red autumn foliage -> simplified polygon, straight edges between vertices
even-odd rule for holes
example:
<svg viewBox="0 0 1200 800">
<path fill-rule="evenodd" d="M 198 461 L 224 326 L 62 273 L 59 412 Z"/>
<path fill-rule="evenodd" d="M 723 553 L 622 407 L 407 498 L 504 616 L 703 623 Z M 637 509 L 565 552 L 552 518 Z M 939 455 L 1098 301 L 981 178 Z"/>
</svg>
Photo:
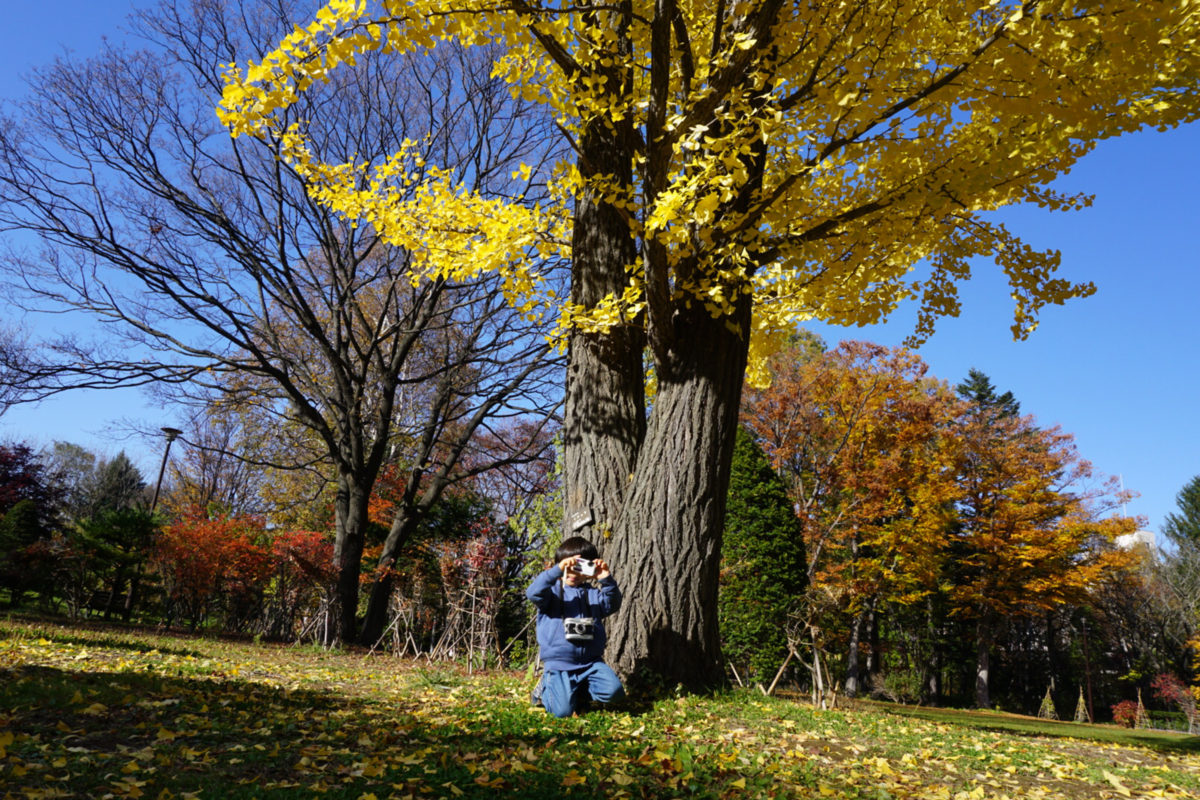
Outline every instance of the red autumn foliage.
<svg viewBox="0 0 1200 800">
<path fill-rule="evenodd" d="M 490 612 L 498 602 L 503 589 L 507 555 L 497 524 L 489 519 L 480 519 L 470 523 L 470 538 L 462 541 L 444 543 L 439 561 L 444 586 L 449 594 L 474 592 Z"/>
<path fill-rule="evenodd" d="M 1113 720 L 1115 724 L 1128 728 L 1132 728 L 1136 725 L 1138 717 L 1138 704 L 1130 700 L 1125 700 L 1112 706 Z"/>
<path fill-rule="evenodd" d="M 1191 692 L 1181 679 L 1170 673 L 1162 673 L 1153 679 L 1151 686 L 1157 698 L 1173 704 L 1185 703 L 1192 699 Z"/>
<path fill-rule="evenodd" d="M 163 529 L 156 544 L 154 560 L 174 609 L 194 628 L 208 615 L 218 600 L 225 602 L 232 617 L 241 617 L 248 606 L 254 605 L 265 589 L 274 569 L 270 549 L 263 544 L 265 525 L 261 518 L 246 516 L 223 516 L 209 518 L 201 513 L 183 517 Z"/>
<path fill-rule="evenodd" d="M 272 638 L 289 640 L 297 635 L 306 618 L 321 606 L 334 582 L 335 572 L 333 560 L 334 546 L 332 539 L 328 534 L 315 531 L 301 530 L 276 534 L 271 544 L 274 572 L 262 632 Z"/>
<path fill-rule="evenodd" d="M 1178 677 L 1169 673 L 1164 673 L 1155 677 L 1151 684 L 1155 697 L 1179 708 L 1187 718 L 1190 733 L 1196 731 L 1200 720 L 1197 707 L 1197 699 L 1192 690 Z"/>
<path fill-rule="evenodd" d="M 334 545 L 328 535 L 317 531 L 292 531 L 275 535 L 272 545 L 272 552 L 279 574 L 293 581 L 304 583 L 323 584 L 332 581 L 334 574 L 333 563 Z"/>
</svg>

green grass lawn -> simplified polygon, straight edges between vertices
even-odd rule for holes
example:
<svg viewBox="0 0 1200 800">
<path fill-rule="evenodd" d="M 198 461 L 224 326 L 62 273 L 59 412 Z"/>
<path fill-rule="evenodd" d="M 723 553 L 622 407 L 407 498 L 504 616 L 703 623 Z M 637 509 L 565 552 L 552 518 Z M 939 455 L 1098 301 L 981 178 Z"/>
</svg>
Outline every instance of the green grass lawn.
<svg viewBox="0 0 1200 800">
<path fill-rule="evenodd" d="M 818 711 L 803 703 L 737 691 L 709 697 L 668 698 L 560 721 L 529 705 L 526 677 L 509 671 L 470 676 L 452 667 L 372 655 L 0 620 L 0 797 L 313 798 L 657 798 L 1028 798 L 1200 797 L 1200 739 L 1017 717 L 860 703 L 850 710 Z"/>
</svg>

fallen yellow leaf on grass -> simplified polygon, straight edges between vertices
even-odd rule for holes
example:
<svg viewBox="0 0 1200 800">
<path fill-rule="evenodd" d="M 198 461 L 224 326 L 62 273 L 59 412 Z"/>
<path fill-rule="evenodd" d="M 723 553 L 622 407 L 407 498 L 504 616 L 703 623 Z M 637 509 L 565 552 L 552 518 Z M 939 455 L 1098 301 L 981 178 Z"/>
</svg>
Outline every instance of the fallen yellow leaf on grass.
<svg viewBox="0 0 1200 800">
<path fill-rule="evenodd" d="M 1125 787 L 1117 776 L 1106 770 L 1102 772 L 1103 777 L 1122 795 L 1127 797 L 1132 795 L 1130 791 L 1127 787 Z"/>
<path fill-rule="evenodd" d="M 562 782 L 562 786 L 569 786 L 580 785 L 586 783 L 586 778 L 573 769 L 567 772 Z"/>
<path fill-rule="evenodd" d="M 131 778 L 127 778 L 112 784 L 112 788 L 115 794 L 119 796 L 133 798 L 141 798 L 144 794 L 141 788 L 146 785 L 146 781 L 138 781 Z"/>
</svg>

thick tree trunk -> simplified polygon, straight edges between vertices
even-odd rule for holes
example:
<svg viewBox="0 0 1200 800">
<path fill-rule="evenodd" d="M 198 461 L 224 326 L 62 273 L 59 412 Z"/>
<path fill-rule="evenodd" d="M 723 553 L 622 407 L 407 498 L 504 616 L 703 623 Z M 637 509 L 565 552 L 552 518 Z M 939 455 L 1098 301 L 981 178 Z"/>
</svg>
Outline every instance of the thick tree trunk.
<svg viewBox="0 0 1200 800">
<path fill-rule="evenodd" d="M 572 333 L 569 344 L 564 426 L 564 533 L 571 536 L 577 514 L 591 515 L 594 521 L 590 529 L 580 531 L 595 538 L 599 547 L 610 534 L 619 513 L 645 432 L 646 422 L 643 361 L 644 333 L 635 326 L 620 326 L 605 334 Z M 590 308 L 610 294 L 620 296 L 628 284 L 626 266 L 636 259 L 635 242 L 625 213 L 587 192 L 577 200 L 572 246 L 571 302 Z M 616 175 L 630 182 L 629 131 L 598 121 L 581 137 L 579 167 L 584 176 Z"/>
<path fill-rule="evenodd" d="M 716 595 L 726 496 L 749 339 L 750 300 L 740 294 L 736 313 L 714 320 L 701 305 L 672 296 L 664 276 L 666 254 L 648 245 L 640 257 L 651 262 L 653 299 L 642 325 L 619 326 L 601 337 L 578 333 L 571 337 L 567 379 L 564 475 L 566 533 L 590 516 L 595 522 L 588 532 L 611 565 L 624 594 L 621 612 L 608 621 L 607 661 L 626 677 L 703 690 L 725 682 L 720 656 Z M 627 269 L 639 257 L 629 212 L 587 192 L 577 199 L 573 240 L 571 300 L 589 308 L 608 294 L 620 295 L 629 283 Z M 630 187 L 636 146 L 629 115 L 619 121 L 591 119 L 578 143 L 580 173 Z M 657 115 L 664 109 L 672 14 L 656 15 L 653 25 L 657 48 L 652 73 Z M 605 12 L 620 64 L 631 48 L 632 5 L 623 1 Z M 659 390 L 647 422 L 645 411 L 643 353 L 647 340 L 645 327 L 652 327 Z M 651 194 L 664 188 L 670 156 L 650 140 L 645 190 Z M 633 73 L 614 69 L 605 75 L 610 84 L 632 92 Z M 762 159 L 754 157 L 750 169 L 761 175 Z"/>
<path fill-rule="evenodd" d="M 678 340 L 686 346 L 670 373 L 659 376 L 659 389 L 616 533 L 609 548 L 609 558 L 625 594 L 622 610 L 608 626 L 608 661 L 621 673 L 636 680 L 648 679 L 699 691 L 725 682 L 720 654 L 716 593 L 727 489 L 747 352 L 750 311 L 746 301 L 735 318 L 714 320 L 700 309 L 690 313 L 690 319 L 680 322 Z"/>
<path fill-rule="evenodd" d="M 378 643 L 386 629 L 388 621 L 387 616 L 389 601 L 394 588 L 394 576 L 388 571 L 374 579 L 371 585 L 366 609 L 359 638 L 359 644 L 370 647 Z"/>
<path fill-rule="evenodd" d="M 565 535 L 571 535 L 579 514 L 593 518 L 592 528 L 580 532 L 595 539 L 599 546 L 612 534 L 645 433 L 644 379 L 640 338 L 632 332 L 623 332 L 605 339 L 578 334 L 571 336 L 564 429 Z"/>
<path fill-rule="evenodd" d="M 340 643 L 350 644 L 355 641 L 361 567 L 369 495 L 351 475 L 340 474 L 338 478 L 338 490 L 335 504 L 336 514 L 336 533 L 334 557 L 334 566 L 336 575 L 335 603 L 330 612 L 332 617 L 328 635 L 324 644 L 330 646 Z"/>
<path fill-rule="evenodd" d="M 628 325 L 597 335 L 576 331 L 570 336 L 564 414 L 564 534 L 570 536 L 582 520 L 592 518 L 591 528 L 579 531 L 590 536 L 603 551 L 604 541 L 611 536 L 646 429 L 643 356 L 646 335 L 639 325 Z M 594 188 L 586 188 L 576 199 L 572 244 L 571 301 L 590 309 L 609 295 L 620 297 L 631 283 L 627 269 L 639 256 L 630 214 Z M 602 113 L 587 121 L 577 143 L 579 174 L 586 180 L 633 187 L 633 156 L 637 149 L 631 114 L 617 121 Z M 626 1 L 587 12 L 588 23 L 611 31 L 615 65 L 602 70 L 609 87 L 627 95 L 633 90 L 633 72 L 627 65 L 633 48 L 629 33 L 633 22 L 632 4 Z"/>
</svg>

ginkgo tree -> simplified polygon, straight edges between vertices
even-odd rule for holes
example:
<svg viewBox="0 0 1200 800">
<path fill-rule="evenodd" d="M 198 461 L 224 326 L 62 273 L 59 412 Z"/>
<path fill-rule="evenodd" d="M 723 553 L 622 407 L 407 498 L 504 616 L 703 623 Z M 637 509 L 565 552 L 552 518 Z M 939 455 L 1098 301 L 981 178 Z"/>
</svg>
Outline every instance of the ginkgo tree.
<svg viewBox="0 0 1200 800">
<path fill-rule="evenodd" d="M 477 0 L 333 0 L 262 59 L 229 69 L 221 116 L 234 133 L 268 137 L 309 181 L 314 196 L 414 254 L 413 280 L 488 270 L 501 272 L 514 302 L 529 313 L 554 308 L 569 353 L 564 474 L 566 520 L 589 518 L 627 589 L 626 609 L 610 629 L 609 657 L 627 675 L 644 667 L 673 682 L 702 687 L 722 680 L 714 602 L 726 487 L 743 373 L 805 317 L 858 325 L 880 320 L 906 298 L 920 302 L 916 338 L 928 335 L 938 316 L 958 313 L 955 285 L 969 277 L 977 257 L 991 258 L 1006 274 L 1015 303 L 1013 330 L 1020 337 L 1035 328 L 1041 307 L 1093 292 L 1093 286 L 1054 278 L 1059 254 L 1033 250 L 987 213 L 1006 205 L 1031 202 L 1052 210 L 1080 208 L 1089 198 L 1059 194 L 1048 186 L 1103 138 L 1149 126 L 1171 126 L 1196 117 L 1198 15 L 1192 2 L 937 0 L 784 3 L 779 0 L 624 0 L 616 4 Z M 574 161 L 558 166 L 555 183 L 574 224 L 567 242 L 554 207 L 482 198 L 405 147 L 382 165 L 326 163 L 284 111 L 308 87 L 365 53 L 434 50 L 446 40 L 502 47 L 494 72 L 524 98 L 545 103 L 574 147 Z M 541 282 L 537 259 L 567 252 L 573 257 L 570 295 L 559 298 Z M 647 352 L 658 387 L 649 413 L 643 387 Z"/>
</svg>

